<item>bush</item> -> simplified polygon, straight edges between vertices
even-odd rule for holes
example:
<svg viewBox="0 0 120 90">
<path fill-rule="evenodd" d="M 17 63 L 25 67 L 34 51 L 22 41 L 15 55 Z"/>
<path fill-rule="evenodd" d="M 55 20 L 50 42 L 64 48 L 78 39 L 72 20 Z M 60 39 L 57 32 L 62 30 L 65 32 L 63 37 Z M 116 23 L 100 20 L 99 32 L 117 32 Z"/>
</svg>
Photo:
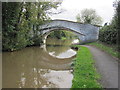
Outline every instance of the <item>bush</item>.
<svg viewBox="0 0 120 90">
<path fill-rule="evenodd" d="M 40 45 L 42 42 L 43 44 L 42 40 L 42 36 L 41 35 L 39 36 L 34 36 L 32 40 L 33 41 L 35 46 Z"/>
<path fill-rule="evenodd" d="M 117 44 L 117 29 L 112 27 L 113 26 L 108 25 L 110 26 L 104 26 L 100 31 L 99 36 L 99 40 L 102 42 L 104 42 L 108 44 Z"/>
</svg>

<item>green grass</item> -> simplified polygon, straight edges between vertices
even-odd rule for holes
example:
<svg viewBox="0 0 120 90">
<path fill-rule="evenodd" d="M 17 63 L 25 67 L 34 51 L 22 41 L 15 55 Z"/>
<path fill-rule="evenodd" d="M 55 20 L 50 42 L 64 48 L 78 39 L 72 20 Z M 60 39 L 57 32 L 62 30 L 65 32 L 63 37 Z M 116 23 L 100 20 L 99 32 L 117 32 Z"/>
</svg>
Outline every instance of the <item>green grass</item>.
<svg viewBox="0 0 120 90">
<path fill-rule="evenodd" d="M 120 51 L 119 53 L 116 49 L 116 46 L 110 46 L 109 44 L 109 46 L 105 44 L 98 42 L 93 42 L 95 43 L 91 43 L 87 45 L 92 45 L 97 47 L 106 52 L 115 57 L 120 59 Z"/>
<path fill-rule="evenodd" d="M 92 55 L 89 50 L 88 48 L 82 46 L 76 45 L 75 46 L 79 47 L 79 49 L 77 53 L 77 55 L 74 62 L 74 66 L 73 68 L 74 72 L 73 73 L 74 77 L 72 81 L 72 88 L 101 88 L 101 86 L 97 81 L 100 77 L 100 76 L 96 71 L 95 67 L 94 66 L 94 61 Z"/>
</svg>

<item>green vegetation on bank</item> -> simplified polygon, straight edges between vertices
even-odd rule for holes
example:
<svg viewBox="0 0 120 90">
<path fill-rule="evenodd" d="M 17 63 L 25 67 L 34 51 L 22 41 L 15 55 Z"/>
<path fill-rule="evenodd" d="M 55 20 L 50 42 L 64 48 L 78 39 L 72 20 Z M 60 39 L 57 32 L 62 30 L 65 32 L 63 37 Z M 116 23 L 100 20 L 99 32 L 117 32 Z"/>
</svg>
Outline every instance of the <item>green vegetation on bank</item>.
<svg viewBox="0 0 120 90">
<path fill-rule="evenodd" d="M 47 2 L 27 2 L 23 1 L 25 2 L 2 2 L 2 47 L 3 51 L 12 51 L 21 49 L 27 46 L 36 45 L 40 45 L 41 42 L 42 44 L 41 31 L 40 29 L 39 31 L 39 25 L 41 25 L 50 20 L 49 13 L 50 13 L 49 10 L 54 8 L 55 9 L 62 3 L 60 2 L 51 2 L 53 1 Z"/>
<path fill-rule="evenodd" d="M 103 27 L 100 29 L 99 34 L 99 42 L 90 43 L 89 45 L 93 45 L 110 54 L 111 55 L 120 59 L 120 39 L 119 41 L 120 37 L 119 39 L 120 25 L 120 1 L 116 1 L 116 6 L 113 8 L 115 8 L 115 12 L 114 16 L 109 24 L 105 23 Z"/>
<path fill-rule="evenodd" d="M 118 51 L 117 50 L 117 46 L 113 45 L 112 47 L 112 45 L 108 45 L 104 43 L 98 42 L 93 42 L 95 43 L 91 43 L 87 45 L 91 45 L 95 46 L 108 53 L 111 55 L 120 59 L 120 52 Z"/>
<path fill-rule="evenodd" d="M 114 17 L 113 17 L 111 22 L 109 24 L 105 23 L 103 27 L 100 29 L 99 36 L 99 41 L 100 41 L 111 46 L 113 46 L 113 45 L 117 47 L 117 51 L 120 52 L 120 40 L 119 36 L 120 32 L 120 1 L 118 0 L 115 1 L 116 5 L 115 8 L 115 12 Z M 107 48 L 108 47 L 103 48 L 109 52 L 112 53 L 111 51 L 113 50 L 107 50 L 110 48 L 106 49 L 105 48 Z M 102 46 L 100 45 L 96 45 L 100 47 Z M 117 56 L 115 54 L 112 55 Z M 103 45 L 102 47 L 104 47 Z"/>
<path fill-rule="evenodd" d="M 79 49 L 77 53 L 77 55 L 74 62 L 74 69 L 73 67 L 74 71 L 73 73 L 74 77 L 72 83 L 72 88 L 101 88 L 101 86 L 97 81 L 100 77 L 100 76 L 97 72 L 94 66 L 94 61 L 92 55 L 89 50 L 88 48 L 82 46 L 76 45 L 74 46 L 79 48 Z"/>
</svg>

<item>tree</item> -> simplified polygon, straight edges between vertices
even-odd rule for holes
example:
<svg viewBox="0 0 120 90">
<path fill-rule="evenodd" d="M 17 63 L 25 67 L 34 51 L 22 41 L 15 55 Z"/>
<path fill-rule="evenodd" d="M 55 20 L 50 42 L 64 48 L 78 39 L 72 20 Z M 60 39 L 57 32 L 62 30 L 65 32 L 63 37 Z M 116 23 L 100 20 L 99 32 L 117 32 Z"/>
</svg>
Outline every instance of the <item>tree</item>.
<svg viewBox="0 0 120 90">
<path fill-rule="evenodd" d="M 102 18 L 98 15 L 97 14 L 95 10 L 93 9 L 83 9 L 80 14 L 79 14 L 76 16 L 77 22 L 86 23 L 87 23 L 95 25 L 101 25 L 102 23 Z"/>
<path fill-rule="evenodd" d="M 110 24 L 108 25 L 103 26 L 100 31 L 99 36 L 99 40 L 110 45 L 115 45 L 118 47 L 116 48 L 119 52 L 120 50 L 120 41 L 119 37 L 120 31 L 120 1 L 118 1 L 116 0 L 113 5 L 113 6 L 115 9 L 115 13 L 113 18 L 112 19 Z"/>
<path fill-rule="evenodd" d="M 38 33 L 38 31 L 40 31 L 38 27 L 39 25 L 43 24 L 50 19 L 48 14 L 48 10 L 49 10 L 53 8 L 57 8 L 60 3 L 61 5 L 61 2 L 55 2 L 49 1 L 51 2 L 3 2 L 2 5 L 2 39 L 3 43 L 2 44 L 3 50 L 12 51 L 20 49 L 29 45 L 34 45 L 35 43 L 36 42 L 41 40 L 41 38 L 35 35 L 39 34 Z M 39 42 L 38 42 L 39 44 L 41 43 Z"/>
<path fill-rule="evenodd" d="M 120 37 L 119 39 L 120 31 L 120 1 L 118 0 L 117 5 L 118 5 L 116 9 L 116 15 L 117 13 L 116 17 L 117 15 L 117 21 L 118 19 L 117 24 L 117 34 L 118 32 L 117 37 L 117 42 L 118 48 L 117 48 L 119 52 L 120 50 Z"/>
</svg>

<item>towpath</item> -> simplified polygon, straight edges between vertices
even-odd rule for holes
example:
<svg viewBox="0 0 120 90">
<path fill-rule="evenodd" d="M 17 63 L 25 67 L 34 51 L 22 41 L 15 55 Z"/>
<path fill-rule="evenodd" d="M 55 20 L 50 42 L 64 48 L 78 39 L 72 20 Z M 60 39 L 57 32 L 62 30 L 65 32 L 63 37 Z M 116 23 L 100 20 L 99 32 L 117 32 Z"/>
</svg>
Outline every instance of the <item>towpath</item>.
<svg viewBox="0 0 120 90">
<path fill-rule="evenodd" d="M 102 84 L 103 88 L 118 88 L 118 63 L 117 59 L 111 56 L 105 52 L 93 46 L 83 45 L 88 48 L 89 48 L 94 58 L 95 62 L 95 66 L 97 70 L 101 75 L 101 78 L 100 83 Z"/>
</svg>

